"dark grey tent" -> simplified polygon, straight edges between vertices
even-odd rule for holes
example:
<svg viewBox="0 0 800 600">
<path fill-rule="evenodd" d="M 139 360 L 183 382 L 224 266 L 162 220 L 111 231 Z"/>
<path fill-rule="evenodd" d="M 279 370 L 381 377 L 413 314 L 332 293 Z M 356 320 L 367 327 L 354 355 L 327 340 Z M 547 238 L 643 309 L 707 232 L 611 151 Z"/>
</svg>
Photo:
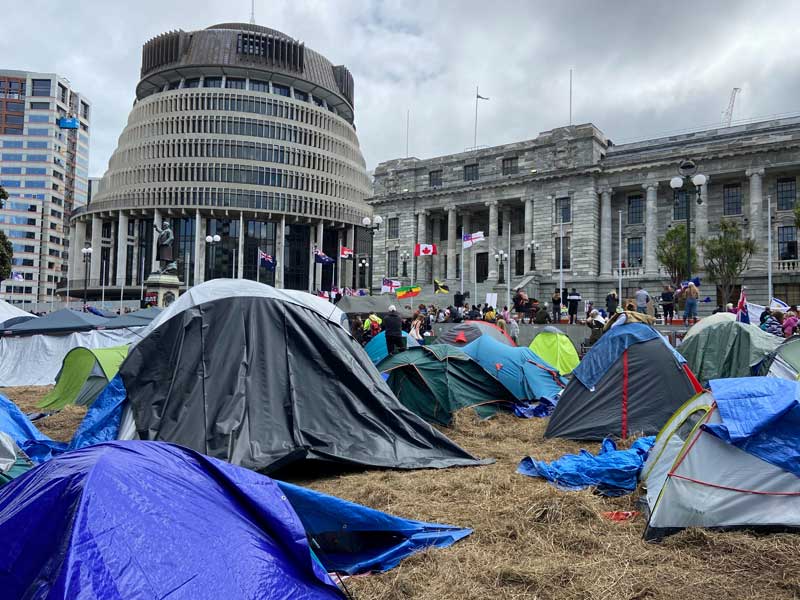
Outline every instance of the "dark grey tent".
<svg viewBox="0 0 800 600">
<path fill-rule="evenodd" d="M 284 291 L 246 280 L 214 280 L 190 289 L 152 322 L 119 370 L 140 438 L 173 442 L 248 468 L 271 471 L 298 460 L 307 459 L 402 469 L 480 464 L 475 459 L 406 408 L 396 399 L 362 348 L 347 332 L 343 313 L 325 301 L 303 292 Z"/>
<path fill-rule="evenodd" d="M 549 421 L 544 437 L 558 437 L 577 440 L 600 440 L 607 436 L 625 438 L 634 433 L 656 435 L 677 409 L 702 389 L 682 357 L 650 326 L 638 322 L 609 329 L 592 348 L 573 372 L 573 378 L 564 390 Z"/>
<path fill-rule="evenodd" d="M 44 334 L 55 334 L 70 333 L 78 331 L 88 331 L 93 329 L 105 327 L 109 319 L 85 312 L 65 308 L 54 312 L 42 317 L 14 325 L 4 330 L 4 334 L 19 335 Z"/>
</svg>

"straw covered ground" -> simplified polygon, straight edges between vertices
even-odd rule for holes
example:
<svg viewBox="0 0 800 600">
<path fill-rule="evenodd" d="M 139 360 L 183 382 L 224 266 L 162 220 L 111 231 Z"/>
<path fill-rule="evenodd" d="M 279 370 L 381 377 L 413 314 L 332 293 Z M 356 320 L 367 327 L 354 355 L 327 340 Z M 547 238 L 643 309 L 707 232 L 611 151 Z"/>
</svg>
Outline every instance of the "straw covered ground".
<svg viewBox="0 0 800 600">
<path fill-rule="evenodd" d="M 341 474 L 293 480 L 310 487 L 404 517 L 470 527 L 475 533 L 448 549 L 422 552 L 387 573 L 347 579 L 346 584 L 353 597 L 360 600 L 531 599 L 624 599 L 628 600 L 694 598 L 759 599 L 800 598 L 800 536 L 789 534 L 715 533 L 690 529 L 658 545 L 642 542 L 643 517 L 617 523 L 600 516 L 603 511 L 636 510 L 636 495 L 611 500 L 585 492 L 562 492 L 543 482 L 515 474 L 518 461 L 527 454 L 550 460 L 582 447 L 572 442 L 543 440 L 544 420 L 521 420 L 505 415 L 482 423 L 468 410 L 458 415 L 453 428 L 445 430 L 450 437 L 477 456 L 495 458 L 497 463 L 483 467 L 405 472 L 373 471 Z M 57 439 L 68 439 L 82 416 L 82 410 L 74 408 L 36 422 L 42 430 Z M 45 393 L 46 388 L 1 389 L 27 412 L 33 411 L 36 399 Z M 583 444 L 585 448 L 596 452 L 598 444 Z"/>
</svg>

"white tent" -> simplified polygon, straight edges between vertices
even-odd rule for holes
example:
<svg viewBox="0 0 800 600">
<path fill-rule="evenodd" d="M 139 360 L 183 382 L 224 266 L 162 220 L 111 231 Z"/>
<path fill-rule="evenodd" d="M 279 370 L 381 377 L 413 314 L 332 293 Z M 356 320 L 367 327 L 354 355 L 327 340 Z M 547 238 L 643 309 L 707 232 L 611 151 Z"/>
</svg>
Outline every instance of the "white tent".
<svg viewBox="0 0 800 600">
<path fill-rule="evenodd" d="M 20 309 L 4 300 L 0 300 L 0 324 L 1 324 L 10 319 L 18 317 L 35 317 L 32 314 Z"/>
<path fill-rule="evenodd" d="M 50 385 L 54 383 L 66 355 L 71 349 L 81 346 L 89 348 L 103 348 L 128 344 L 138 340 L 144 327 L 104 330 L 96 330 L 77 332 L 64 335 L 53 335 L 39 334 L 24 336 L 4 336 L 0 338 L 0 387 L 35 385 Z"/>
<path fill-rule="evenodd" d="M 750 445 L 747 451 L 709 430 L 741 429 L 743 425 L 726 420 L 712 392 L 704 392 L 691 399 L 680 408 L 660 432 L 642 472 L 650 515 L 644 538 L 656 540 L 687 527 L 736 528 L 800 528 L 800 477 L 772 456 L 769 461 Z M 736 385 L 738 396 L 728 406 L 738 405 L 740 413 L 748 418 L 753 414 L 751 401 L 764 402 L 764 398 L 786 398 L 786 389 L 776 394 L 768 378 L 744 378 L 740 379 L 715 380 L 712 385 L 723 380 L 730 391 Z M 772 440 L 766 440 L 781 452 L 784 446 L 790 454 L 798 442 L 791 433 L 788 445 Z M 772 417 L 775 423 L 793 416 L 777 409 Z M 765 431 L 753 428 L 753 437 L 763 436 Z M 794 382 L 780 381 L 780 385 L 797 386 Z M 761 427 L 769 429 L 769 421 L 762 421 Z M 793 387 L 788 401 L 795 396 Z"/>
</svg>

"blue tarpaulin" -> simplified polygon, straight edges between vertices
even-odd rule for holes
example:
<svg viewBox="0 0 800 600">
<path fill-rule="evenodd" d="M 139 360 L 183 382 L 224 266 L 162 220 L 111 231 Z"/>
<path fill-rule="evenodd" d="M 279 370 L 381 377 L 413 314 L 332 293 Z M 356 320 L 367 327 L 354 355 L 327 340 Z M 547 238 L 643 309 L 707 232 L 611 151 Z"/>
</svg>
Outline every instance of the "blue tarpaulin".
<svg viewBox="0 0 800 600">
<path fill-rule="evenodd" d="M 527 347 L 513 347 L 502 343 L 488 336 L 481 336 L 470 343 L 462 347 L 463 351 L 482 366 L 485 371 L 501 382 L 514 396 L 517 400 L 531 402 L 545 401 L 551 409 L 555 405 L 558 394 L 567 385 L 567 380 L 559 376 L 558 371 Z M 548 410 L 541 414 L 536 414 L 536 407 L 529 407 L 530 411 L 522 407 L 516 412 L 520 416 L 546 416 Z"/>
<path fill-rule="evenodd" d="M 53 441 L 47 436 L 41 433 L 18 407 L 6 397 L 0 395 L 0 431 L 7 433 L 34 463 L 40 463 L 65 450 L 67 446 L 65 443 Z"/>
<path fill-rule="evenodd" d="M 607 330 L 601 337 L 590 349 L 573 373 L 576 378 L 588 389 L 592 390 L 607 372 L 612 365 L 616 363 L 624 351 L 633 344 L 645 342 L 654 339 L 660 339 L 670 350 L 678 363 L 682 365 L 687 361 L 652 327 L 643 323 L 627 323 Z"/>
<path fill-rule="evenodd" d="M 298 514 L 322 563 L 328 570 L 352 574 L 370 571 L 384 571 L 394 568 L 403 558 L 427 547 L 446 547 L 471 534 L 472 530 L 452 526 L 408 520 L 305 488 L 279 482 L 281 488 Z"/>
<path fill-rule="evenodd" d="M 568 490 L 578 490 L 593 486 L 602 494 L 608 496 L 620 496 L 636 490 L 639 473 L 655 440 L 654 436 L 637 439 L 629 450 L 617 450 L 615 442 L 609 438 L 603 439 L 600 452 L 596 456 L 585 450 L 576 455 L 566 455 L 550 463 L 536 460 L 530 457 L 523 458 L 516 472 L 529 476 L 543 478 L 557 487 Z"/>
<path fill-rule="evenodd" d="M 388 349 L 386 343 L 385 332 L 382 331 L 371 339 L 364 347 L 364 349 L 374 365 L 378 365 L 383 360 L 388 357 Z M 407 347 L 415 347 L 420 345 L 418 341 L 411 337 L 407 332 L 403 331 L 402 335 L 405 341 Z"/>
<path fill-rule="evenodd" d="M 90 445 L 113 440 L 117 438 L 120 425 L 123 406 L 126 396 L 126 391 L 120 373 L 116 374 L 92 404 L 83 420 L 76 431 L 69 445 L 70 450 L 79 449 Z"/>
<path fill-rule="evenodd" d="M 710 385 L 722 422 L 703 426 L 706 430 L 721 439 L 769 463 L 800 476 L 800 407 L 798 400 L 800 389 L 798 382 L 770 377 L 747 377 L 711 380 Z"/>
<path fill-rule="evenodd" d="M 51 599 L 94 598 L 104 600 L 135 598 L 277 598 L 330 599 L 343 597 L 322 566 L 314 560 L 300 519 L 278 486 L 271 479 L 174 445 L 146 442 L 111 442 L 59 455 L 0 488 L 0 564 L 0 589 L 7 598 L 38 597 Z"/>
<path fill-rule="evenodd" d="M 393 568 L 406 556 L 427 547 L 445 547 L 472 533 L 469 529 L 407 520 L 276 480 L 169 443 L 117 440 L 62 454 L 0 488 L 0 539 L 15 542 L 0 544 L 0 587 L 5 597 L 46 597 L 50 599 L 89 597 L 103 600 L 140 597 L 211 598 L 272 598 L 325 599 L 342 597 L 326 571 L 356 573 Z"/>
</svg>

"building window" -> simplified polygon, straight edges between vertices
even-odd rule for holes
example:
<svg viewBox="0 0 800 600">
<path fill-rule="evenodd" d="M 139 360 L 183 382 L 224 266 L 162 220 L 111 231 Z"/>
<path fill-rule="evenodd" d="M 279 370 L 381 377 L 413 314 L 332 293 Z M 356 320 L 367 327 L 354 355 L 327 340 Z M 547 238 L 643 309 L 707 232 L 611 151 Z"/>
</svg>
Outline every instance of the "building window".
<svg viewBox="0 0 800 600">
<path fill-rule="evenodd" d="M 687 216 L 687 203 L 688 195 L 685 190 L 674 190 L 673 220 L 686 220 Z"/>
<path fill-rule="evenodd" d="M 556 213 L 555 218 L 556 223 L 571 223 L 571 200 L 568 196 L 563 198 L 557 198 L 555 202 Z"/>
<path fill-rule="evenodd" d="M 399 217 L 392 217 L 387 219 L 387 239 L 399 239 Z"/>
<path fill-rule="evenodd" d="M 643 238 L 639 237 L 627 238 L 627 246 L 628 266 L 633 267 L 641 267 L 643 260 Z"/>
<path fill-rule="evenodd" d="M 559 271 L 563 266 L 563 269 L 567 270 L 571 268 L 570 259 L 571 255 L 570 246 L 570 237 L 566 236 L 562 238 L 555 236 L 554 243 L 555 254 L 554 261 L 554 270 Z M 563 247 L 563 264 L 561 263 L 562 249 Z"/>
<path fill-rule="evenodd" d="M 779 178 L 777 181 L 777 210 L 790 210 L 794 209 L 796 200 L 796 180 L 793 178 Z"/>
<path fill-rule="evenodd" d="M 290 96 L 290 87 L 274 83 L 272 85 L 272 93 L 283 96 L 288 97 Z"/>
<path fill-rule="evenodd" d="M 32 89 L 31 96 L 43 96 L 47 97 L 51 95 L 51 80 L 47 79 L 32 79 Z"/>
<path fill-rule="evenodd" d="M 798 260 L 797 241 L 797 230 L 795 226 L 784 226 L 782 227 L 778 227 L 778 240 L 779 260 Z"/>
<path fill-rule="evenodd" d="M 524 275 L 524 261 L 525 249 L 516 249 L 515 252 L 515 267 L 514 272 L 516 276 L 520 276 Z"/>
<path fill-rule="evenodd" d="M 308 102 L 309 97 L 307 93 L 299 90 L 295 89 L 294 94 L 295 99 L 301 101 Z"/>
<path fill-rule="evenodd" d="M 225 87 L 229 89 L 245 89 L 246 85 L 246 80 L 241 78 L 232 78 L 228 77 L 226 81 Z"/>
<path fill-rule="evenodd" d="M 442 187 L 442 172 L 443 171 L 439 170 L 429 172 L 429 187 L 433 188 Z"/>
<path fill-rule="evenodd" d="M 644 221 L 644 200 L 642 195 L 639 194 L 628 197 L 628 225 L 637 224 L 642 224 Z"/>
<path fill-rule="evenodd" d="M 740 184 L 728 184 L 723 186 L 723 214 L 726 216 L 742 214 L 742 203 L 741 188 Z"/>
<path fill-rule="evenodd" d="M 209 88 L 222 88 L 222 77 L 204 77 L 204 87 Z"/>
<path fill-rule="evenodd" d="M 479 179 L 479 175 L 478 164 L 474 164 L 470 165 L 464 165 L 464 181 L 476 181 Z"/>
<path fill-rule="evenodd" d="M 266 81 L 254 80 L 250 80 L 250 90 L 258 92 L 269 92 L 269 83 Z"/>
<path fill-rule="evenodd" d="M 779 298 L 791 306 L 800 305 L 800 283 L 775 284 L 774 285 L 774 297 Z"/>
<path fill-rule="evenodd" d="M 518 173 L 518 157 L 512 157 L 510 158 L 504 158 L 502 161 L 502 175 L 510 175 Z"/>
<path fill-rule="evenodd" d="M 387 277 L 398 277 L 398 250 L 391 250 L 387 252 Z"/>
<path fill-rule="evenodd" d="M 194 78 L 190 79 L 186 79 L 184 82 L 184 88 L 198 88 L 200 84 L 200 79 L 198 78 Z"/>
</svg>

